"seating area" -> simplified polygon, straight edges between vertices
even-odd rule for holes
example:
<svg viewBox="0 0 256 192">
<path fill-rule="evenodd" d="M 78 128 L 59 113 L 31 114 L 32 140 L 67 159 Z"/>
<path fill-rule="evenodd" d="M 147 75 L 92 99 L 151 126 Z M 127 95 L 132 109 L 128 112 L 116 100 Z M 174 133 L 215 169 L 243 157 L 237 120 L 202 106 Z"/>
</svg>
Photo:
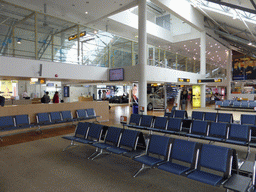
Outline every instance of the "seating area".
<svg viewBox="0 0 256 192">
<path fill-rule="evenodd" d="M 95 119 L 97 122 L 97 117 L 101 117 L 96 115 L 95 110 L 92 108 L 88 109 L 77 110 L 77 117 L 73 118 L 71 111 L 63 111 L 44 113 L 37 113 L 36 116 L 36 123 L 30 123 L 30 118 L 27 114 L 11 116 L 4 116 L 0 117 L 0 131 L 7 131 L 20 129 L 27 128 L 36 127 L 40 130 L 41 126 L 52 125 L 62 123 L 66 123 L 71 122 L 73 123 L 77 121 L 88 120 Z"/>
<path fill-rule="evenodd" d="M 254 107 L 256 107 L 256 102 L 253 100 L 244 100 L 240 101 L 232 100 L 225 100 L 223 101 L 216 101 L 215 104 L 215 108 L 219 110 L 220 109 L 238 110 L 249 111 L 254 111 Z"/>
<path fill-rule="evenodd" d="M 137 177 L 140 173 L 146 169 L 152 169 L 156 168 L 171 174 L 183 176 L 196 181 L 217 187 L 221 186 L 228 189 L 237 187 L 232 184 L 232 180 L 238 175 L 238 164 L 236 150 L 230 148 L 190 141 L 159 135 L 153 134 L 149 136 L 147 145 L 143 149 L 139 149 L 138 146 L 139 137 L 144 135 L 139 131 L 114 127 L 106 127 L 106 134 L 102 135 L 103 126 L 98 124 L 85 122 L 86 123 L 79 122 L 74 136 L 64 136 L 63 138 L 71 141 L 73 147 L 75 142 L 86 144 L 97 149 L 94 153 L 87 158 L 93 160 L 101 155 L 105 154 L 106 155 L 113 154 L 117 155 L 116 158 L 120 155 L 128 157 L 134 162 L 142 164 L 141 168 L 132 177 Z M 248 189 L 251 185 L 252 182 L 247 182 L 242 184 L 244 188 Z M 252 179 L 250 176 L 245 180 L 252 181 Z M 229 185 L 225 185 L 228 181 Z"/>
<path fill-rule="evenodd" d="M 123 126 L 129 128 L 138 129 L 148 131 L 146 138 L 155 133 L 172 134 L 185 137 L 189 140 L 189 138 L 193 138 L 206 140 L 211 143 L 218 142 L 234 145 L 242 146 L 247 148 L 247 153 L 245 158 L 247 158 L 250 153 L 250 147 L 256 147 L 256 135 L 255 116 L 242 114 L 239 122 L 233 123 L 233 115 L 228 113 L 197 112 L 192 111 L 192 117 L 188 119 L 148 116 L 147 114 L 144 118 L 144 115 L 132 114 L 129 123 Z M 189 122 L 190 125 L 189 128 L 183 126 L 184 122 Z M 143 123 L 141 126 L 142 119 L 145 122 L 147 118 L 147 123 Z"/>
</svg>

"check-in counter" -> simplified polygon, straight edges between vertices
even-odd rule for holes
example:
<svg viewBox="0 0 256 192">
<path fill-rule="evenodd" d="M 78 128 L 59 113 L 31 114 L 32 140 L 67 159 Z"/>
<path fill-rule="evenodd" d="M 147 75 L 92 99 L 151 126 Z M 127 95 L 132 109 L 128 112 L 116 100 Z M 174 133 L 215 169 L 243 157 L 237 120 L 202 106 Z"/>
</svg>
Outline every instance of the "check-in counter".
<svg viewBox="0 0 256 192">
<path fill-rule="evenodd" d="M 101 118 L 97 118 L 97 120 L 102 121 L 108 121 L 109 119 L 109 102 L 107 101 L 82 101 L 80 102 L 63 103 L 45 104 L 38 104 L 18 105 L 9 105 L 2 107 L 0 107 L 0 116 L 11 116 L 24 114 L 28 114 L 30 118 L 31 123 L 35 123 L 36 121 L 36 114 L 39 113 L 50 112 L 65 111 L 70 110 L 72 113 L 74 118 L 76 118 L 75 110 L 79 109 L 83 109 L 94 108 L 95 111 L 97 115 L 102 116 Z"/>
</svg>

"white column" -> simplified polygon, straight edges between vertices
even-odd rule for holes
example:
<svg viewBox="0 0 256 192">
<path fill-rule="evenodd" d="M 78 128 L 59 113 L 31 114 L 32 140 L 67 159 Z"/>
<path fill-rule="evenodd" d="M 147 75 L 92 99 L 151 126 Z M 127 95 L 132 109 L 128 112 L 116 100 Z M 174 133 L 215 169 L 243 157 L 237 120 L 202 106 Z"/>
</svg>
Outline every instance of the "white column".
<svg viewBox="0 0 256 192">
<path fill-rule="evenodd" d="M 227 56 L 227 68 L 226 66 L 227 72 L 226 76 L 227 78 L 227 99 L 229 100 L 233 99 L 231 97 L 231 89 L 232 73 L 231 75 L 232 71 L 231 73 L 232 69 L 232 52 L 233 51 L 229 50 L 226 52 Z"/>
<path fill-rule="evenodd" d="M 146 23 L 146 0 L 139 0 L 138 8 L 139 12 L 139 24 L 138 28 L 139 34 L 138 33 L 139 55 L 139 67 L 140 75 L 138 84 L 139 94 L 139 107 L 144 107 L 144 113 L 142 114 L 147 114 L 147 90 L 146 71 L 146 46 L 147 42 Z"/>
<path fill-rule="evenodd" d="M 201 31 L 200 46 L 200 74 L 202 75 L 201 78 L 205 78 L 206 70 L 206 33 L 204 30 L 202 33 Z M 204 84 L 205 85 L 201 85 L 201 107 L 205 107 L 206 101 L 205 102 L 206 98 L 206 94 L 205 89 L 206 89 L 206 85 Z"/>
<path fill-rule="evenodd" d="M 201 108 L 204 107 L 206 107 L 206 90 L 205 92 L 206 88 L 206 85 L 204 84 L 202 85 L 201 86 L 201 98 L 200 96 L 201 100 Z"/>
<path fill-rule="evenodd" d="M 206 33 L 204 30 L 202 33 L 201 31 L 200 46 L 200 74 L 203 75 L 203 79 L 205 77 L 206 71 Z"/>
</svg>

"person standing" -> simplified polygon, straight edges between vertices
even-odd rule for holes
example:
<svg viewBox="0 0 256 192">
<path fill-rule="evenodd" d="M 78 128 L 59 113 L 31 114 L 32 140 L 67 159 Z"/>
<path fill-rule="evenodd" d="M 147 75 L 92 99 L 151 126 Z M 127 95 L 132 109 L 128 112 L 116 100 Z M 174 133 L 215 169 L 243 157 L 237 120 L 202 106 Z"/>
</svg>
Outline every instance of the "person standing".
<svg viewBox="0 0 256 192">
<path fill-rule="evenodd" d="M 98 91 L 99 99 L 101 99 L 101 93 L 102 93 L 100 89 Z"/>
<path fill-rule="evenodd" d="M 44 103 L 49 103 L 50 101 L 49 92 L 45 92 L 45 95 L 41 98 L 41 102 Z"/>
<path fill-rule="evenodd" d="M 0 107 L 4 107 L 5 101 L 5 97 L 1 96 L 0 97 Z"/>
<path fill-rule="evenodd" d="M 57 91 L 56 91 L 53 98 L 53 103 L 59 103 L 59 96 Z"/>
</svg>

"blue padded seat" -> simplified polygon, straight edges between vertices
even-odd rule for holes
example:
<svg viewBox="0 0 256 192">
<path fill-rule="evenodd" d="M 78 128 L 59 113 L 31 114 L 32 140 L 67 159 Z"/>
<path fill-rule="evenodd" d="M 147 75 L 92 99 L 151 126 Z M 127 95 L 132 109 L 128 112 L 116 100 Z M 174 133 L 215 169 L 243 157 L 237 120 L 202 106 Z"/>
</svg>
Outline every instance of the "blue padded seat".
<svg viewBox="0 0 256 192">
<path fill-rule="evenodd" d="M 252 108 L 256 107 L 256 102 L 250 102 L 248 107 L 251 108 Z"/>
<path fill-rule="evenodd" d="M 171 160 L 167 162 L 159 165 L 158 168 L 165 171 L 179 175 L 180 175 L 186 172 L 195 168 L 196 153 L 198 149 L 198 144 L 194 142 L 184 140 L 176 139 L 175 139 L 172 145 L 170 159 Z M 177 160 L 180 162 L 184 162 L 190 164 L 190 167 L 182 165 L 177 163 L 173 163 L 172 160 Z"/>
<path fill-rule="evenodd" d="M 86 109 L 87 114 L 89 117 L 94 116 L 95 118 L 96 115 L 95 110 L 92 108 L 88 108 L 90 109 Z"/>
<path fill-rule="evenodd" d="M 234 107 L 240 108 L 241 106 L 241 102 L 239 101 L 234 101 L 233 106 Z"/>
<path fill-rule="evenodd" d="M 235 124 L 231 124 L 230 127 L 228 137 L 226 140 L 227 143 L 235 144 L 240 145 L 247 145 L 250 140 L 250 130 L 249 126 L 245 125 Z"/>
<path fill-rule="evenodd" d="M 71 111 L 62 111 L 60 112 L 62 117 L 63 121 L 70 122 L 74 121 Z"/>
<path fill-rule="evenodd" d="M 48 113 L 38 113 L 36 116 L 37 120 L 37 123 L 40 124 L 51 124 L 50 118 Z"/>
<path fill-rule="evenodd" d="M 164 117 L 155 117 L 154 125 L 153 126 L 152 130 L 157 130 L 161 131 L 162 130 L 166 130 L 166 126 L 167 124 L 168 118 Z"/>
<path fill-rule="evenodd" d="M 12 116 L 2 116 L 4 117 L 0 117 L 0 129 L 3 130 L 8 130 L 15 129 L 15 127 L 14 120 Z"/>
<path fill-rule="evenodd" d="M 247 108 L 249 107 L 249 102 L 245 101 L 247 102 L 241 102 L 241 107 L 246 109 Z"/>
<path fill-rule="evenodd" d="M 192 127 L 191 127 L 189 135 L 188 133 L 187 136 L 191 136 L 193 137 L 200 138 L 206 136 L 208 132 L 208 122 L 204 121 L 194 120 L 192 123 Z"/>
<path fill-rule="evenodd" d="M 151 128 L 152 126 L 153 121 L 154 117 L 155 116 L 146 115 L 142 115 L 139 127 L 138 125 L 131 126 L 138 129 L 144 129 Z"/>
<path fill-rule="evenodd" d="M 217 118 L 217 122 L 228 123 L 233 123 L 233 114 L 229 113 L 218 113 Z"/>
<path fill-rule="evenodd" d="M 223 141 L 225 140 L 227 136 L 228 124 L 224 123 L 220 123 L 212 122 L 210 125 L 209 132 L 208 136 L 205 137 L 205 139 L 208 139 L 212 141 Z"/>
<path fill-rule="evenodd" d="M 223 106 L 223 102 L 221 101 L 217 101 L 216 100 L 215 105 L 218 105 Z"/>
<path fill-rule="evenodd" d="M 236 100 L 229 100 L 230 102 L 230 106 L 234 106 L 233 105 Z"/>
<path fill-rule="evenodd" d="M 198 111 L 192 111 L 192 120 L 202 120 L 203 122 L 204 118 L 204 112 Z"/>
<path fill-rule="evenodd" d="M 80 110 L 76 110 L 77 119 L 83 120 L 88 119 L 88 117 L 87 113 L 85 109 L 78 109 Z"/>
<path fill-rule="evenodd" d="M 124 129 L 124 130 L 122 134 L 120 142 L 118 146 L 111 147 L 106 149 L 108 151 L 117 154 L 122 154 L 128 152 L 132 152 L 130 151 L 136 150 L 138 140 L 140 132 L 134 130 Z"/>
<path fill-rule="evenodd" d="M 255 126 L 256 124 L 256 115 L 241 114 L 241 119 L 240 117 L 241 124 L 246 125 L 251 125 Z"/>
<path fill-rule="evenodd" d="M 113 127 L 108 127 L 108 128 L 105 138 L 104 143 L 100 142 L 93 143 L 92 145 L 98 148 L 103 149 L 110 147 L 117 146 L 118 143 L 122 132 L 123 130 L 124 129 Z"/>
<path fill-rule="evenodd" d="M 30 124 L 29 116 L 27 115 L 17 115 L 15 116 L 14 117 L 16 124 L 17 128 L 26 128 L 28 127 L 35 126 Z"/>
<path fill-rule="evenodd" d="M 200 157 L 197 169 L 188 175 L 187 177 L 194 180 L 211 185 L 215 186 L 219 186 L 223 181 L 227 179 L 230 171 L 230 167 L 232 154 L 232 150 L 228 148 L 223 147 L 204 144 L 202 147 L 200 154 Z M 201 166 L 202 167 L 223 173 L 223 176 L 222 176 L 204 171 L 201 170 Z"/>
<path fill-rule="evenodd" d="M 135 173 L 134 177 L 135 177 L 144 169 L 144 165 L 149 166 L 149 168 L 155 167 L 157 164 L 167 160 L 169 151 L 171 138 L 163 136 L 155 135 L 151 135 L 148 147 L 147 148 L 147 152 L 145 155 L 139 156 L 134 158 L 134 161 L 138 162 L 143 164 L 142 168 Z M 162 159 L 159 157 L 154 157 L 151 155 L 156 155 L 161 156 L 164 158 Z"/>
<path fill-rule="evenodd" d="M 251 125 L 255 126 L 256 124 L 256 115 L 242 114 L 241 113 L 240 122 L 241 124 L 246 125 Z"/>
<path fill-rule="evenodd" d="M 170 111 L 172 112 L 165 112 L 164 117 L 173 118 L 174 114 L 174 112 L 175 110 Z"/>
<path fill-rule="evenodd" d="M 224 100 L 223 103 L 223 105 L 221 106 L 225 107 L 229 107 L 231 104 L 230 100 Z"/>
<path fill-rule="evenodd" d="M 83 139 L 81 138 L 80 140 L 80 138 L 75 141 L 85 144 L 91 144 L 99 141 L 101 137 L 103 129 L 103 125 L 92 123 L 91 122 L 87 136 Z"/>
<path fill-rule="evenodd" d="M 205 116 L 204 119 L 205 121 L 216 122 L 217 117 L 217 113 L 209 112 L 205 112 Z"/>
<path fill-rule="evenodd" d="M 89 119 L 98 119 L 96 118 L 101 116 L 97 116 L 95 111 L 94 108 L 88 108 L 90 109 L 86 109 L 87 117 Z"/>
<path fill-rule="evenodd" d="M 127 124 L 128 128 L 130 126 L 136 125 L 140 125 L 141 117 L 141 115 L 137 114 L 131 114 L 130 120 L 128 126 Z"/>
<path fill-rule="evenodd" d="M 106 133 L 105 137 L 104 142 L 96 142 L 91 145 L 95 147 L 96 147 L 96 151 L 87 159 L 89 159 L 91 158 L 92 160 L 101 155 L 104 154 L 103 150 L 107 148 L 114 147 L 112 146 L 117 146 L 119 142 L 121 134 L 123 130 L 124 129 L 113 127 L 108 127 L 107 133 Z"/>
<path fill-rule="evenodd" d="M 50 112 L 50 116 L 52 124 L 53 123 L 62 123 L 63 122 L 62 119 L 60 112 Z"/>
<path fill-rule="evenodd" d="M 175 110 L 174 115 L 173 117 L 176 118 L 182 118 L 183 119 L 188 118 L 187 111 L 183 110 Z"/>
<path fill-rule="evenodd" d="M 87 122 L 81 123 L 83 122 L 79 122 L 76 127 L 75 133 L 74 136 L 63 136 L 62 138 L 69 140 L 73 140 L 74 141 L 86 138 L 88 130 L 89 130 L 90 125 L 91 124 Z"/>
<path fill-rule="evenodd" d="M 182 119 L 178 118 L 170 118 L 168 121 L 167 129 L 164 131 L 162 132 L 169 133 L 177 133 L 181 131 L 182 127 Z"/>
</svg>

